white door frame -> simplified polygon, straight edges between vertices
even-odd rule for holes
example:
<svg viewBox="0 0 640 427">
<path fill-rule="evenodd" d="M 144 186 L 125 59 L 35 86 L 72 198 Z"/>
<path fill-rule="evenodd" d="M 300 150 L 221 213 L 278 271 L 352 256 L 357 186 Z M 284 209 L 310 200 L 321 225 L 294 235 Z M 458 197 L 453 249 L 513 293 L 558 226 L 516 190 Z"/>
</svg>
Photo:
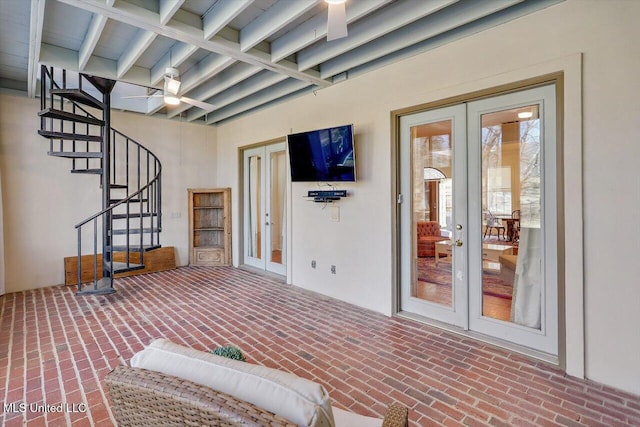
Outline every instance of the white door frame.
<svg viewBox="0 0 640 427">
<path fill-rule="evenodd" d="M 557 357 L 559 352 L 558 280 L 557 225 L 557 169 L 556 142 L 556 115 L 555 84 L 516 92 L 462 104 L 401 116 L 399 121 L 400 131 L 399 157 L 400 177 L 400 195 L 406 195 L 406 199 L 400 209 L 400 310 L 427 316 L 431 319 L 478 332 L 520 346 L 524 346 Z M 472 178 L 480 176 L 481 167 L 480 150 L 480 114 L 540 102 L 543 127 L 543 189 L 542 212 L 544 260 L 543 275 L 545 284 L 542 297 L 543 323 L 540 331 L 482 316 L 482 295 L 481 288 L 482 258 L 481 184 L 479 178 L 472 183 Z M 454 137 L 454 182 L 462 177 L 457 175 L 455 163 L 468 158 L 469 175 L 464 177 L 464 182 L 469 184 L 469 198 L 459 205 L 468 210 L 470 222 L 457 215 L 454 207 L 454 223 L 463 225 L 462 232 L 451 240 L 462 238 L 465 249 L 457 255 L 468 261 L 464 268 L 454 265 L 454 296 L 460 275 L 464 277 L 464 288 L 469 290 L 466 301 L 461 302 L 462 306 L 458 306 L 455 297 L 453 311 L 465 311 L 467 316 L 442 315 L 440 307 L 410 296 L 413 253 L 412 188 L 411 183 L 412 171 L 409 128 L 412 126 L 446 119 L 454 107 L 461 107 L 467 111 L 465 128 L 469 131 L 466 142 Z M 481 284 L 472 290 L 470 283 L 474 279 Z M 460 202 L 454 189 L 454 206 Z M 461 153 L 455 147 L 462 147 L 469 152 Z M 463 230 L 468 228 L 468 234 Z M 458 291 L 460 297 L 463 291 Z"/>
<path fill-rule="evenodd" d="M 400 157 L 400 167 L 402 171 L 413 171 L 411 155 L 411 127 L 449 120 L 453 122 L 451 140 L 453 144 L 453 194 L 454 200 L 453 223 L 462 225 L 461 230 L 454 230 L 453 240 L 466 241 L 466 210 L 454 207 L 466 205 L 466 160 L 464 143 L 466 142 L 466 121 L 464 104 L 428 111 L 400 117 L 401 142 Z M 466 306 L 467 294 L 466 278 L 467 274 L 467 255 L 465 246 L 458 247 L 452 246 L 453 253 L 452 276 L 452 306 L 449 307 L 411 296 L 411 289 L 414 274 L 413 267 L 415 241 L 411 238 L 401 239 L 401 277 L 411 279 L 401 281 L 401 310 L 429 317 L 438 321 L 465 328 L 468 321 L 468 311 Z M 412 196 L 413 186 L 413 173 L 403 174 L 401 181 L 401 192 L 403 200 L 400 211 L 401 236 L 414 236 Z"/>
<path fill-rule="evenodd" d="M 541 300 L 542 322 L 540 331 L 511 322 L 495 320 L 482 315 L 482 295 L 481 288 L 471 290 L 469 297 L 469 328 L 480 333 L 495 336 L 506 341 L 532 348 L 554 356 L 558 356 L 558 306 L 557 199 L 556 116 L 555 84 L 497 96 L 469 103 L 467 109 L 469 152 L 469 176 L 481 177 L 481 115 L 497 111 L 538 104 L 541 127 L 541 151 L 543 175 L 541 194 L 542 210 L 541 214 L 542 234 L 542 273 L 543 283 Z M 477 178 L 475 185 L 469 184 L 469 247 L 471 251 L 469 259 L 469 279 L 482 283 L 482 257 L 477 255 L 482 249 L 481 180 Z"/>
<path fill-rule="evenodd" d="M 271 168 L 270 155 L 275 152 L 286 152 L 285 141 L 243 150 L 243 231 L 243 263 L 246 265 L 285 276 L 287 272 L 287 257 L 283 250 L 282 263 L 276 263 L 271 260 L 271 238 L 272 240 L 270 214 L 271 186 L 270 187 Z M 259 185 L 258 189 L 260 193 L 258 209 L 259 214 L 255 224 L 250 224 L 252 216 L 249 210 L 252 205 L 250 184 L 251 186 L 249 159 L 254 156 L 260 156 Z M 260 257 L 249 256 L 249 250 L 252 246 L 251 225 L 259 226 L 261 231 L 259 249 Z M 289 196 L 286 186 L 286 169 L 283 187 L 285 200 L 284 215 L 288 215 L 288 204 L 286 200 Z M 288 242 L 287 236 L 289 229 L 286 222 L 280 232 L 284 236 L 282 244 L 286 246 Z"/>
</svg>

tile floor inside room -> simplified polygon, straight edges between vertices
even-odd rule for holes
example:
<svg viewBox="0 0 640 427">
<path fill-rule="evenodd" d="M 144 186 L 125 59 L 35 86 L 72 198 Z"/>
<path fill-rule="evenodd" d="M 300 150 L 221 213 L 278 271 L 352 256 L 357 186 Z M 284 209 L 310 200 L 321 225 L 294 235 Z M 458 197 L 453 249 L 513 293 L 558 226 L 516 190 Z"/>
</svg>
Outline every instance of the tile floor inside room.
<svg viewBox="0 0 640 427">
<path fill-rule="evenodd" d="M 366 415 L 382 416 L 388 403 L 399 401 L 409 407 L 410 426 L 455 425 L 531 426 L 536 425 L 593 426 L 640 425 L 640 398 L 593 382 L 564 376 L 561 371 L 539 362 L 403 318 L 390 318 L 238 269 L 185 267 L 171 271 L 117 280 L 118 293 L 108 296 L 74 296 L 74 287 L 52 287 L 0 296 L 0 396 L 4 406 L 15 402 L 14 411 L 0 413 L 0 426 L 114 425 L 102 379 L 113 367 L 125 363 L 154 338 L 165 337 L 178 343 L 203 350 L 230 344 L 240 347 L 249 361 L 289 371 L 325 384 L 335 405 Z M 72 412 L 19 411 L 19 403 L 57 405 L 64 402 Z"/>
</svg>

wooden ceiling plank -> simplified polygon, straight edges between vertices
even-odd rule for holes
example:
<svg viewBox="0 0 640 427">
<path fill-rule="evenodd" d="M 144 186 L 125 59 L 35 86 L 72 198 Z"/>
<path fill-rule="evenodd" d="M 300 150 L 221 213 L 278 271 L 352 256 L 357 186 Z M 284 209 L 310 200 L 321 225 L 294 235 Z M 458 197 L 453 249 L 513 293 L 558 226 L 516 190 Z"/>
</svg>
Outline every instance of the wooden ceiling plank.
<svg viewBox="0 0 640 427">
<path fill-rule="evenodd" d="M 288 79 L 254 96 L 247 97 L 227 107 L 209 114 L 207 116 L 206 124 L 212 124 L 254 108 L 261 106 L 310 86 L 307 82 Z"/>
<path fill-rule="evenodd" d="M 42 41 L 42 35 L 44 20 L 45 0 L 31 0 L 30 17 L 29 53 L 28 64 L 28 70 L 27 91 L 28 97 L 36 97 L 37 79 L 39 72 L 39 68 L 38 66 L 41 53 Z"/>
<path fill-rule="evenodd" d="M 271 47 L 272 62 L 277 62 L 298 51 L 325 37 L 327 33 L 327 12 L 323 11 L 272 42 Z M 373 12 L 393 0 L 369 0 L 365 1 L 347 3 L 346 16 L 347 23 L 355 21 Z"/>
<path fill-rule="evenodd" d="M 287 77 L 279 74 L 264 71 L 260 74 L 231 88 L 223 94 L 211 98 L 206 101 L 219 109 L 247 97 L 287 79 Z M 191 109 L 186 116 L 186 120 L 190 122 L 203 116 L 208 113 L 201 109 Z"/>
<path fill-rule="evenodd" d="M 163 25 L 167 24 L 169 21 L 180 8 L 184 4 L 185 0 L 159 0 L 160 22 Z"/>
<path fill-rule="evenodd" d="M 209 40 L 226 26 L 243 11 L 255 1 L 253 0 L 218 0 L 215 4 L 202 18 L 203 23 L 204 39 Z"/>
<path fill-rule="evenodd" d="M 214 76 L 235 63 L 237 63 L 235 59 L 215 54 L 210 54 L 184 74 L 181 79 L 182 83 L 181 82 L 180 94 L 186 94 L 191 90 L 202 84 Z"/>
<path fill-rule="evenodd" d="M 407 1 L 396 3 L 372 15 L 366 19 L 357 22 L 349 28 L 349 36 L 341 39 L 330 42 L 319 43 L 299 51 L 297 57 L 300 71 L 306 70 L 358 47 L 419 19 L 440 10 L 457 2 L 459 0 L 419 0 L 415 1 Z"/>
<path fill-rule="evenodd" d="M 107 22 L 107 18 L 104 15 L 94 14 L 92 20 L 84 40 L 79 51 L 79 58 L 78 69 L 82 70 L 86 67 L 87 63 L 92 55 L 99 40 L 103 30 Z"/>
<path fill-rule="evenodd" d="M 521 2 L 523 0 L 494 0 L 490 2 L 461 3 L 444 11 L 431 19 L 431 17 L 412 23 L 393 33 L 381 39 L 357 48 L 337 57 L 325 62 L 321 66 L 321 74 L 324 78 L 328 78 L 402 49 L 420 42 L 450 31 Z"/>
<path fill-rule="evenodd" d="M 189 97 L 203 102 L 217 94 L 245 80 L 261 71 L 263 68 L 243 63 L 238 63 L 228 68 L 221 73 L 215 76 L 189 93 Z M 181 105 L 177 108 L 172 110 L 167 113 L 168 119 L 191 108 L 189 105 Z"/>
<path fill-rule="evenodd" d="M 294 2 L 278 2 L 258 16 L 256 19 L 240 30 L 240 48 L 242 52 L 246 52 L 306 12 L 317 5 L 320 0 L 298 0 Z"/>
<path fill-rule="evenodd" d="M 135 38 L 128 46 L 124 52 L 123 52 L 118 60 L 117 73 L 116 77 L 119 79 L 126 74 L 155 39 L 158 35 L 154 32 L 140 29 Z"/>
<path fill-rule="evenodd" d="M 127 2 L 119 2 L 110 7 L 101 1 L 97 0 L 57 0 L 66 4 L 96 13 L 100 13 L 112 19 L 173 39 L 197 46 L 202 49 L 228 56 L 240 61 L 259 66 L 265 69 L 284 74 L 295 79 L 304 81 L 322 87 L 331 86 L 331 82 L 321 79 L 319 73 L 313 70 L 299 71 L 297 65 L 292 66 L 284 61 L 277 63 L 272 63 L 270 54 L 255 49 L 245 52 L 240 50 L 239 44 L 216 36 L 211 40 L 205 40 L 202 30 L 176 20 L 172 20 L 166 25 L 161 25 L 159 14 Z"/>
<path fill-rule="evenodd" d="M 151 85 L 156 86 L 162 83 L 165 75 L 166 68 L 171 67 L 177 68 L 196 52 L 197 52 L 198 47 L 193 45 L 180 42 L 176 42 L 167 52 L 151 69 Z"/>
</svg>

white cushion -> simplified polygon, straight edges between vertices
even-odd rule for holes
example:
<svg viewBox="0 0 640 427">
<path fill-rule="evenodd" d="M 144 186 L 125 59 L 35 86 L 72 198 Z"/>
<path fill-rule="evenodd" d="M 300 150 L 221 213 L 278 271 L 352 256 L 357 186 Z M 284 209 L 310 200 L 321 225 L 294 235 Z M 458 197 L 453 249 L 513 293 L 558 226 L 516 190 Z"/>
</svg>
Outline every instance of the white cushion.
<svg viewBox="0 0 640 427">
<path fill-rule="evenodd" d="M 230 395 L 236 398 L 253 404 L 268 411 L 279 415 L 301 426 L 324 427 L 335 427 L 333 415 L 328 394 L 322 385 L 289 373 L 266 367 L 230 359 L 178 345 L 163 338 L 151 343 L 148 347 L 134 355 L 131 361 L 131 366 L 152 370 L 192 381 Z"/>
<path fill-rule="evenodd" d="M 360 415 L 337 408 L 332 408 L 332 409 L 336 427 L 382 427 L 383 419 L 376 418 Z"/>
</svg>

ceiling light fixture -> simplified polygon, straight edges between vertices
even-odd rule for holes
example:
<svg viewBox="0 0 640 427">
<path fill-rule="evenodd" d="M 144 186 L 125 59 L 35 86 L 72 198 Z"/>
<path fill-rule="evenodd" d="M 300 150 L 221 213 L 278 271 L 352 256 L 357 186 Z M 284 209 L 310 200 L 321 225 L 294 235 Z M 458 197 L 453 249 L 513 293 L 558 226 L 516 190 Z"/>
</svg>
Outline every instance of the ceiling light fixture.
<svg viewBox="0 0 640 427">
<path fill-rule="evenodd" d="M 168 93 L 165 93 L 164 96 L 164 102 L 169 105 L 179 105 L 180 103 L 180 99 L 177 97 Z"/>
<path fill-rule="evenodd" d="M 346 0 L 324 0 L 328 4 L 327 27 L 327 42 L 345 37 L 348 35 L 346 15 Z"/>
<path fill-rule="evenodd" d="M 523 119 L 528 119 L 532 117 L 533 115 L 533 113 L 529 111 L 524 111 L 526 112 L 522 112 L 518 113 L 518 118 Z"/>
</svg>

